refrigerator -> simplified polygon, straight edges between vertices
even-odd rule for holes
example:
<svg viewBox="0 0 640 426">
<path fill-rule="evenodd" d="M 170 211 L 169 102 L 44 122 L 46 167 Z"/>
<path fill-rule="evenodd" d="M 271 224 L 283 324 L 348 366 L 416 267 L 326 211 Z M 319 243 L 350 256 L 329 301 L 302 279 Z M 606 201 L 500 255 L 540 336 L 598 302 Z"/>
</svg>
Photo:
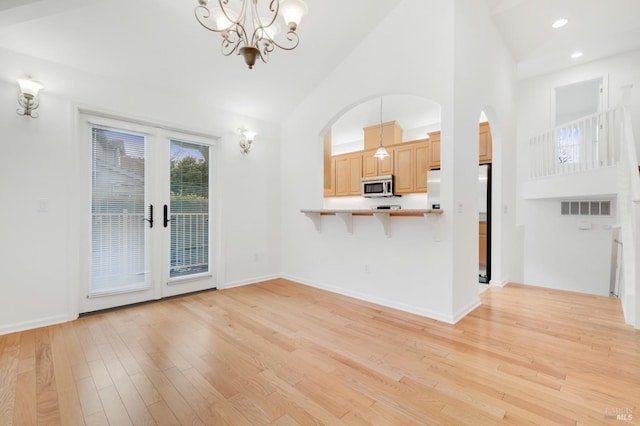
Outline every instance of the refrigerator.
<svg viewBox="0 0 640 426">
<path fill-rule="evenodd" d="M 484 164 L 478 166 L 478 234 L 479 248 L 478 271 L 478 278 L 480 283 L 489 283 L 491 272 L 491 190 L 491 164 Z M 439 209 L 440 205 L 441 174 L 440 170 L 432 170 L 427 173 L 427 204 L 428 208 Z"/>
</svg>

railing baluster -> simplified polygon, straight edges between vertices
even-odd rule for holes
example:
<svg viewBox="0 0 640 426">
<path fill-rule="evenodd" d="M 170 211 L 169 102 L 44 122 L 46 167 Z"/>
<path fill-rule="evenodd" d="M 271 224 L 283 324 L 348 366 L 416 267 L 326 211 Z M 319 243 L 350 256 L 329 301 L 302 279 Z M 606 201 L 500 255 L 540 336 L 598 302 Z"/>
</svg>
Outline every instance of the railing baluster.
<svg viewBox="0 0 640 426">
<path fill-rule="evenodd" d="M 621 132 L 619 128 L 620 114 L 620 109 L 612 109 L 584 117 L 538 134 L 529 140 L 530 169 L 529 174 L 531 178 L 537 178 L 555 175 L 591 170 L 602 167 L 614 166 L 620 157 Z"/>
</svg>

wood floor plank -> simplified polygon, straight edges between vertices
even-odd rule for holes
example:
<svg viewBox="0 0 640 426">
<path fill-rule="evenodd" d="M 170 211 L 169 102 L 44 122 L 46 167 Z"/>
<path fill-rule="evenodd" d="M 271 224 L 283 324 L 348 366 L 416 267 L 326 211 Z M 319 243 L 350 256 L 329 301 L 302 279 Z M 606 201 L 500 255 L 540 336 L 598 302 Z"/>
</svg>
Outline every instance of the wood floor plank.
<svg viewBox="0 0 640 426">
<path fill-rule="evenodd" d="M 96 414 L 104 413 L 102 404 L 99 397 L 98 392 L 93 381 L 92 377 L 87 377 L 77 381 L 76 383 L 78 391 L 79 400 L 85 421 L 92 418 L 95 420 L 101 418 Z"/>
<path fill-rule="evenodd" d="M 152 416 L 149 412 L 145 403 L 135 387 L 130 377 L 110 344 L 99 345 L 99 350 L 104 361 L 105 366 L 114 384 L 120 398 L 133 424 L 138 425 L 151 425 L 156 424 Z"/>
<path fill-rule="evenodd" d="M 45 424 L 52 425 L 61 424 L 61 420 L 59 406 L 59 398 L 56 386 L 55 367 L 52 353 L 50 336 L 52 328 L 42 328 L 36 330 L 35 342 L 36 348 L 36 407 L 38 424 Z"/>
<path fill-rule="evenodd" d="M 165 371 L 167 377 L 184 398 L 200 419 L 206 424 L 218 424 L 223 423 L 224 419 L 216 408 L 216 404 L 210 404 L 205 397 L 198 390 L 198 388 L 185 377 L 180 370 L 175 367 Z M 241 413 L 237 412 L 236 414 L 242 417 Z"/>
<path fill-rule="evenodd" d="M 155 364 L 153 360 L 149 358 L 142 348 L 130 348 L 133 355 L 141 367 L 145 375 L 155 388 L 169 407 L 178 421 L 184 424 L 196 425 L 200 424 L 204 425 L 203 421 L 197 415 L 184 398 L 167 377 Z M 157 417 L 152 413 L 157 422 Z"/>
<path fill-rule="evenodd" d="M 81 346 L 80 342 L 76 333 L 76 328 L 72 322 L 61 325 L 64 335 L 64 342 L 67 354 L 74 378 L 76 381 L 90 376 L 91 374 Z"/>
<path fill-rule="evenodd" d="M 13 416 L 13 424 L 18 425 L 37 425 L 36 386 L 36 375 L 34 369 L 19 373 L 17 377 L 16 390 L 16 404 Z M 0 421 L 0 425 L 9 424 L 10 413 L 6 410 L 0 410 L 0 419 L 5 419 Z"/>
<path fill-rule="evenodd" d="M 160 401 L 148 407 L 153 416 L 158 426 L 180 426 L 181 424 L 168 406 L 164 401 Z"/>
<path fill-rule="evenodd" d="M 123 426 L 133 425 L 123 403 L 115 386 L 111 385 L 98 390 L 98 393 L 108 420 L 109 424 Z"/>
<path fill-rule="evenodd" d="M 270 424 L 492 425 L 612 424 L 605 414 L 621 409 L 634 414 L 634 421 L 640 417 L 640 332 L 624 324 L 619 300 L 514 284 L 481 293 L 482 305 L 453 325 L 278 279 L 228 290 L 205 292 L 88 316 L 69 323 L 0 336 L 0 425 L 81 424 L 93 425 Z"/>
</svg>

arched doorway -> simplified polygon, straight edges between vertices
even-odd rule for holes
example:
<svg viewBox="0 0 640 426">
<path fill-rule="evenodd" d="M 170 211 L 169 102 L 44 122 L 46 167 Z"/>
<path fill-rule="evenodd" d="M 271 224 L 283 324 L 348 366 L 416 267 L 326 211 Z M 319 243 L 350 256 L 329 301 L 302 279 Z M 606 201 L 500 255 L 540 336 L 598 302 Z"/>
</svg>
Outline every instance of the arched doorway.
<svg viewBox="0 0 640 426">
<path fill-rule="evenodd" d="M 368 97 L 346 108 L 335 117 L 322 134 L 324 158 L 324 187 L 325 207 L 329 204 L 344 201 L 344 198 L 350 197 L 349 203 L 360 203 L 360 179 L 384 175 L 393 175 L 397 193 L 405 197 L 401 200 L 397 197 L 392 201 L 394 205 L 409 205 L 412 200 L 419 205 L 423 199 L 426 208 L 427 172 L 435 167 L 439 167 L 439 136 L 441 125 L 441 108 L 438 103 L 422 97 L 403 94 L 387 94 Z M 388 157 L 382 159 L 374 158 L 374 154 L 379 146 L 383 144 L 388 151 Z M 432 136 L 437 140 L 432 144 L 429 140 Z"/>
</svg>

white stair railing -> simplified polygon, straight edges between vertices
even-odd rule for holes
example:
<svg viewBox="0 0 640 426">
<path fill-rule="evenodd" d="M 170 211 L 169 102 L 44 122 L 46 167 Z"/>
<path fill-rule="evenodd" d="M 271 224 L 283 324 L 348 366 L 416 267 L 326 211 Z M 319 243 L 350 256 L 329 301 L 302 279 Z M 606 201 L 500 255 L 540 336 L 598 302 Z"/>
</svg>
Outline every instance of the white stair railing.
<svg viewBox="0 0 640 426">
<path fill-rule="evenodd" d="M 560 175 L 585 171 L 605 167 L 614 166 L 620 158 L 620 143 L 621 137 L 619 124 L 622 120 L 623 108 L 616 108 L 587 116 L 551 129 L 531 138 L 529 143 L 530 177 L 536 178 Z"/>
</svg>

